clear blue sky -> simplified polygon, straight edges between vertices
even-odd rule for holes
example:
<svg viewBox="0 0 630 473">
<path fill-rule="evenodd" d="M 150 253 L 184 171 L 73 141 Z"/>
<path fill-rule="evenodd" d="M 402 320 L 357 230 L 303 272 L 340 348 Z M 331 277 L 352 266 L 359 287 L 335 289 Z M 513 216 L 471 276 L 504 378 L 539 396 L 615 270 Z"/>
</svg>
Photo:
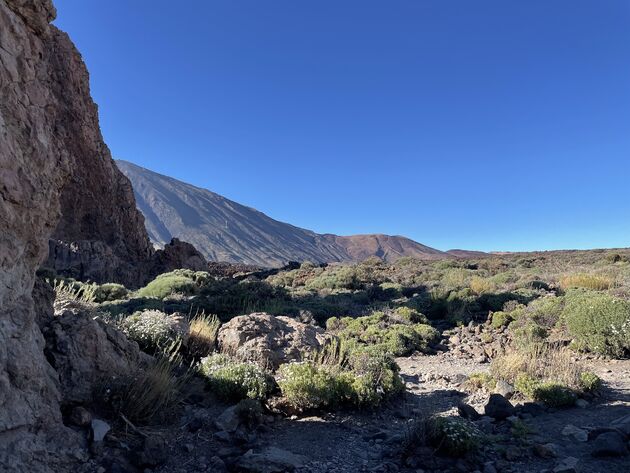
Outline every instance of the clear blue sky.
<svg viewBox="0 0 630 473">
<path fill-rule="evenodd" d="M 320 232 L 401 234 L 439 249 L 520 250 L 630 246 L 630 3 L 626 0 L 429 1 L 311 0 L 106 1 L 56 0 L 59 26 L 73 38 L 90 69 L 92 93 L 99 106 L 103 134 L 114 156 L 211 190 L 284 221 Z"/>
</svg>

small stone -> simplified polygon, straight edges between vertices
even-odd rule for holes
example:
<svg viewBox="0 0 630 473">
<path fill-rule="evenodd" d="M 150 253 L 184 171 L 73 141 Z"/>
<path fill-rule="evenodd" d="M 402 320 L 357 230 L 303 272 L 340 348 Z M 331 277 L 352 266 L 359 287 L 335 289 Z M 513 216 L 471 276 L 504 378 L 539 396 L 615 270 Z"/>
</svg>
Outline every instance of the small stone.
<svg viewBox="0 0 630 473">
<path fill-rule="evenodd" d="M 213 434 L 213 437 L 220 441 L 224 442 L 228 442 L 232 441 L 231 436 L 228 432 L 224 431 L 220 431 Z"/>
<path fill-rule="evenodd" d="M 507 399 L 510 399 L 514 394 L 514 387 L 510 384 L 503 380 L 498 380 L 496 384 L 494 392 L 501 395 Z"/>
<path fill-rule="evenodd" d="M 223 413 L 215 420 L 215 424 L 219 430 L 225 431 L 231 433 L 236 431 L 239 425 L 240 421 L 238 414 L 236 411 L 236 406 L 231 406 L 223 411 Z"/>
<path fill-rule="evenodd" d="M 82 427 L 86 427 L 91 423 L 92 417 L 89 411 L 83 407 L 77 406 L 72 409 L 69 419 L 71 423 L 77 426 Z"/>
<path fill-rule="evenodd" d="M 562 435 L 569 437 L 578 442 L 586 442 L 588 439 L 588 432 L 575 426 L 569 424 L 564 427 L 562 431 Z"/>
<path fill-rule="evenodd" d="M 552 473 L 577 473 L 577 469 L 578 459 L 574 457 L 566 457 L 555 466 Z"/>
<path fill-rule="evenodd" d="M 107 434 L 111 429 L 111 428 L 106 422 L 99 419 L 93 419 L 91 422 L 91 438 L 93 442 L 102 442 Z"/>
<path fill-rule="evenodd" d="M 221 458 L 217 456 L 213 456 L 210 460 L 208 465 L 207 470 L 208 471 L 215 473 L 227 473 L 227 468 L 225 463 Z"/>
<path fill-rule="evenodd" d="M 194 449 L 194 445 L 190 443 L 186 443 L 184 447 L 185 451 L 188 451 L 186 452 L 191 453 Z"/>
<path fill-rule="evenodd" d="M 584 399 L 577 399 L 575 403 L 575 406 L 579 408 L 587 408 L 590 404 L 589 402 Z"/>
<path fill-rule="evenodd" d="M 607 432 L 601 434 L 594 440 L 593 445 L 592 455 L 597 457 L 612 456 L 620 456 L 625 455 L 627 451 L 624 438 L 618 432 Z"/>
<path fill-rule="evenodd" d="M 556 458 L 558 455 L 558 448 L 556 444 L 550 443 L 544 444 L 538 444 L 534 445 L 534 452 L 538 457 L 547 459 L 548 458 Z"/>
<path fill-rule="evenodd" d="M 630 414 L 616 419 L 611 422 L 611 426 L 619 430 L 624 433 L 628 437 L 630 437 Z"/>
</svg>

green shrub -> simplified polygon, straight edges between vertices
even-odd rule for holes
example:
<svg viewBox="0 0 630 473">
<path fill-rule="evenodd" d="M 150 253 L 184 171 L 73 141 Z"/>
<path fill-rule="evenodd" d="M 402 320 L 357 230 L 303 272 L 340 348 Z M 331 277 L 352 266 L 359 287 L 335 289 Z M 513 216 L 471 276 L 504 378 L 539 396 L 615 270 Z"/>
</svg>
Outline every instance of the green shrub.
<svg viewBox="0 0 630 473">
<path fill-rule="evenodd" d="M 630 302 L 607 294 L 588 291 L 573 291 L 566 296 L 566 303 L 562 317 L 570 334 L 574 337 L 575 346 L 580 349 L 617 357 L 627 356 L 630 351 Z"/>
<path fill-rule="evenodd" d="M 492 313 L 492 317 L 491 322 L 492 327 L 496 329 L 508 326 L 513 319 L 512 315 L 509 313 L 500 311 Z"/>
<path fill-rule="evenodd" d="M 207 380 L 212 390 L 221 398 L 230 401 L 248 398 L 253 399 L 264 399 L 270 394 L 274 387 L 274 382 L 272 377 L 256 365 L 234 361 L 225 355 L 214 354 L 202 359 L 200 363 L 200 371 Z"/>
<path fill-rule="evenodd" d="M 436 342 L 439 336 L 439 332 L 429 325 L 424 324 L 412 323 L 405 318 L 421 320 L 421 314 L 412 309 L 400 308 L 391 315 L 382 312 L 376 312 L 369 316 L 353 318 L 348 317 L 340 318 L 331 318 L 326 323 L 327 329 L 343 340 L 351 340 L 360 345 L 373 346 L 378 346 L 380 350 L 396 356 L 406 356 L 415 351 L 427 351 L 430 345 Z"/>
<path fill-rule="evenodd" d="M 457 417 L 434 417 L 429 420 L 429 425 L 427 431 L 428 438 L 432 445 L 441 453 L 449 456 L 460 457 L 475 451 L 480 447 L 483 436 L 473 423 L 465 419 Z"/>
<path fill-rule="evenodd" d="M 169 273 L 165 273 L 156 278 L 144 287 L 137 291 L 137 295 L 140 297 L 151 297 L 161 299 L 163 299 L 173 294 L 180 294 L 191 295 L 195 293 L 197 286 L 194 280 L 189 277 L 181 275 Z"/>
<path fill-rule="evenodd" d="M 595 373 L 589 372 L 582 372 L 579 376 L 579 384 L 581 388 L 584 392 L 594 392 L 598 390 L 602 387 L 602 381 Z"/>
<path fill-rule="evenodd" d="M 292 406 L 302 411 L 340 405 L 351 401 L 353 396 L 352 389 L 352 374 L 309 362 L 291 363 L 282 365 L 278 371 L 277 379 L 283 396 L 287 399 Z"/>
<path fill-rule="evenodd" d="M 114 283 L 106 283 L 97 287 L 94 294 L 94 298 L 95 302 L 99 303 L 107 301 L 113 301 L 117 300 L 124 299 L 128 296 L 129 292 L 123 285 Z"/>
<path fill-rule="evenodd" d="M 575 404 L 577 397 L 574 391 L 568 387 L 556 382 L 542 381 L 536 379 L 526 374 L 522 373 L 517 378 L 515 384 L 515 389 L 534 401 L 541 402 L 551 407 L 567 407 Z"/>
<path fill-rule="evenodd" d="M 484 388 L 490 390 L 494 390 L 496 386 L 496 381 L 490 374 L 486 373 L 472 373 L 466 381 L 466 387 L 473 389 L 479 389 Z"/>
<path fill-rule="evenodd" d="M 350 361 L 351 369 L 354 379 L 352 386 L 355 403 L 360 407 L 376 407 L 387 399 L 404 391 L 404 384 L 399 374 L 399 367 L 390 355 L 377 350 L 373 346 L 362 350 L 358 350 L 353 353 Z"/>
<path fill-rule="evenodd" d="M 120 322 L 120 328 L 129 338 L 137 342 L 141 349 L 150 353 L 155 353 L 161 351 L 170 347 L 180 339 L 186 336 L 185 330 L 185 326 L 182 322 L 181 317 L 179 320 L 160 311 L 156 310 L 147 310 L 140 312 L 136 312 Z"/>
</svg>

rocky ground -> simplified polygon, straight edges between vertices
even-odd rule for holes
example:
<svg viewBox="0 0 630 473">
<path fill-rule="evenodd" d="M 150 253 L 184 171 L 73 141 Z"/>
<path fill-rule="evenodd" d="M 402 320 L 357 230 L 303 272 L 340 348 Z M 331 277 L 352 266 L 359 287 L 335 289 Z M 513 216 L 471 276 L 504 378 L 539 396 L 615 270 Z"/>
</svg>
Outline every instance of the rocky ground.
<svg viewBox="0 0 630 473">
<path fill-rule="evenodd" d="M 267 473 L 289 471 L 308 473 L 341 472 L 527 472 L 537 473 L 604 472 L 630 472 L 630 457 L 627 453 L 630 430 L 630 360 L 591 359 L 583 362 L 605 382 L 605 387 L 599 396 L 569 409 L 551 409 L 512 398 L 513 407 L 500 405 L 506 401 L 499 396 L 499 410 L 495 409 L 491 416 L 483 415 L 492 393 L 482 390 L 468 392 L 464 382 L 471 373 L 489 371 L 487 359 L 466 350 L 447 349 L 432 355 L 418 355 L 397 359 L 408 391 L 385 408 L 374 412 L 340 412 L 328 414 L 285 417 L 264 414 L 246 426 L 235 413 L 234 408 L 212 398 L 201 381 L 191 382 L 181 418 L 168 427 L 139 429 L 121 420 L 98 446 L 87 471 L 165 473 L 242 471 Z M 411 440 L 411 427 L 417 420 L 434 414 L 467 415 L 486 436 L 479 454 L 459 460 L 438 455 L 428 447 L 415 448 L 411 454 L 404 448 Z M 460 406 L 464 403 L 476 410 L 465 412 Z"/>
</svg>

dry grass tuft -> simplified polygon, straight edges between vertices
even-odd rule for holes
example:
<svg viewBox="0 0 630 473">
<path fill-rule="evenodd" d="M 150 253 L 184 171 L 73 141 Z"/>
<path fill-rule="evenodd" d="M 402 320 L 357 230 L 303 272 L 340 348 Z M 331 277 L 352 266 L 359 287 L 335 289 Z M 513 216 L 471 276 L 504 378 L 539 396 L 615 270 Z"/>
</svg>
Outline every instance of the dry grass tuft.
<svg viewBox="0 0 630 473">
<path fill-rule="evenodd" d="M 572 388 L 580 388 L 580 374 L 584 371 L 579 363 L 573 361 L 574 353 L 566 347 L 560 348 L 541 343 L 530 346 L 527 350 L 514 351 L 496 358 L 491 365 L 491 372 L 494 378 L 514 383 L 519 375 L 525 374 L 537 380 L 557 382 Z"/>
<path fill-rule="evenodd" d="M 202 312 L 194 317 L 190 322 L 190 327 L 188 343 L 189 353 L 196 359 L 204 357 L 210 354 L 216 347 L 217 336 L 221 323 L 216 315 L 207 315 Z"/>
<path fill-rule="evenodd" d="M 576 288 L 583 288 L 600 291 L 603 290 L 607 290 L 613 287 L 614 282 L 610 277 L 599 275 L 584 273 L 578 273 L 566 275 L 560 278 L 560 285 L 563 289 Z"/>
<path fill-rule="evenodd" d="M 496 290 L 496 284 L 491 280 L 487 278 L 477 277 L 479 276 L 473 276 L 470 281 L 470 288 L 474 293 L 479 295 L 481 294 L 488 293 L 492 292 Z"/>
</svg>

